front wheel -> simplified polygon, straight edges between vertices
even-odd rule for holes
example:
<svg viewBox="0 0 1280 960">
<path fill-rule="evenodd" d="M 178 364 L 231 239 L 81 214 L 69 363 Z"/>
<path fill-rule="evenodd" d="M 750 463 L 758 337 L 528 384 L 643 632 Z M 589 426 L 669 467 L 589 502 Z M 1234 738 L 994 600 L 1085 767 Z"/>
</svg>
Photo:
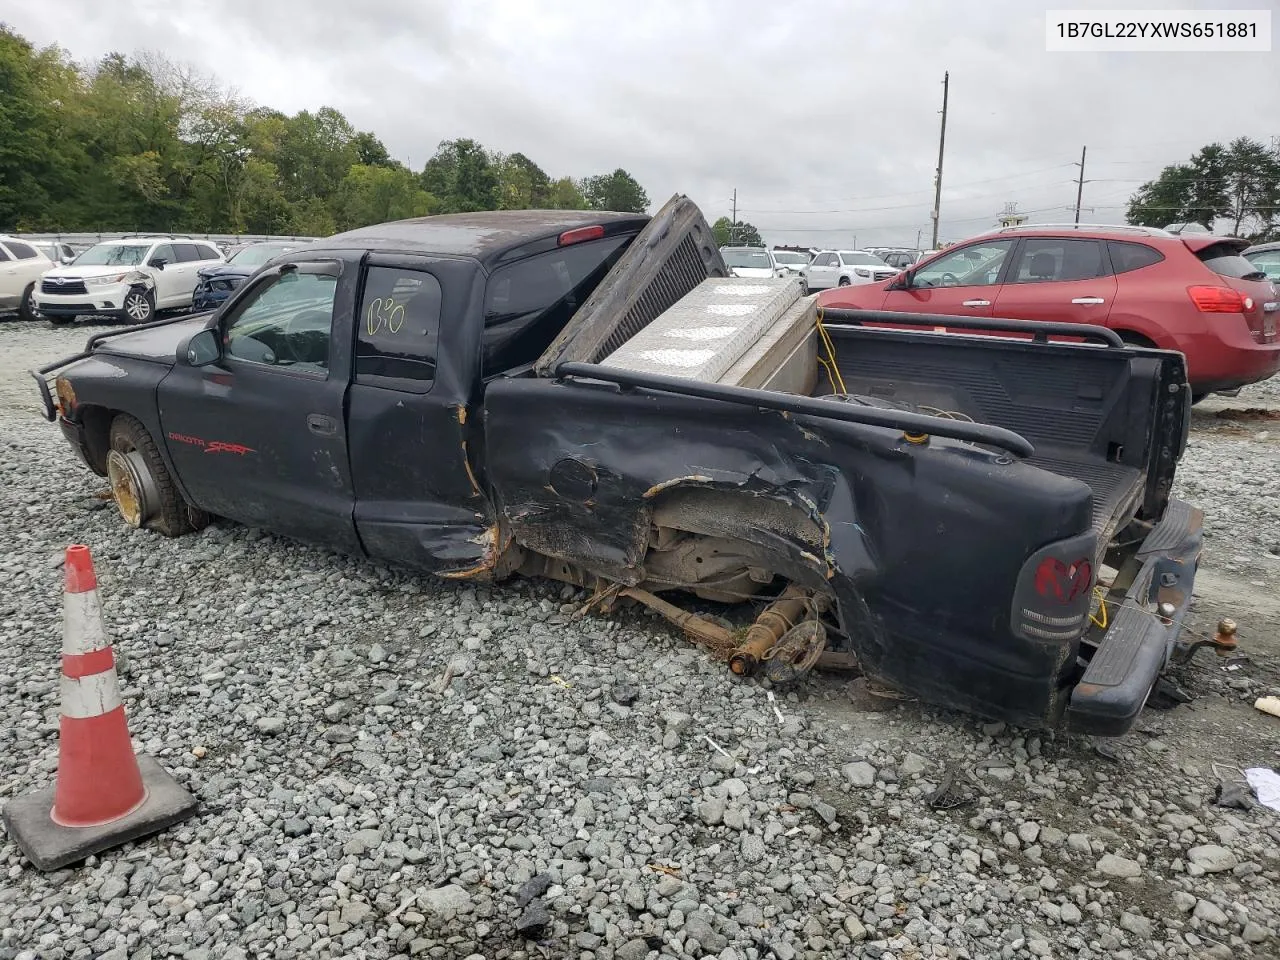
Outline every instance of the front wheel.
<svg viewBox="0 0 1280 960">
<path fill-rule="evenodd" d="M 125 296 L 123 304 L 123 312 L 125 319 L 134 324 L 146 323 L 153 319 L 155 314 L 155 305 L 153 296 L 150 292 L 139 288 L 132 288 Z"/>
<path fill-rule="evenodd" d="M 23 293 L 18 315 L 21 321 L 32 321 L 38 319 L 38 312 L 36 311 L 34 293 L 35 284 L 33 282 L 26 287 Z"/>
<path fill-rule="evenodd" d="M 116 417 L 110 426 L 107 471 L 113 499 L 122 518 L 129 526 L 136 528 L 149 527 L 169 537 L 175 537 L 207 525 L 209 517 L 201 511 L 188 505 L 179 493 L 154 441 L 142 423 L 132 416 L 121 414 Z"/>
<path fill-rule="evenodd" d="M 849 278 L 845 277 L 840 277 L 838 283 L 840 287 L 850 286 L 850 282 Z"/>
</svg>

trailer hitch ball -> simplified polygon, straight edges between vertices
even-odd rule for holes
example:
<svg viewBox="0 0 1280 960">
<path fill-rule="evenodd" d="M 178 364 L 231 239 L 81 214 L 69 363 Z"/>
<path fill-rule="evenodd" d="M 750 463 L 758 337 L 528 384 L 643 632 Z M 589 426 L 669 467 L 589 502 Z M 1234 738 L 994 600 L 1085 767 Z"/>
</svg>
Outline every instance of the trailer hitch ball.
<svg viewBox="0 0 1280 960">
<path fill-rule="evenodd" d="M 1238 648 L 1237 625 L 1232 618 L 1222 618 L 1217 625 L 1217 631 L 1213 639 L 1213 644 L 1219 656 L 1232 656 Z"/>
</svg>

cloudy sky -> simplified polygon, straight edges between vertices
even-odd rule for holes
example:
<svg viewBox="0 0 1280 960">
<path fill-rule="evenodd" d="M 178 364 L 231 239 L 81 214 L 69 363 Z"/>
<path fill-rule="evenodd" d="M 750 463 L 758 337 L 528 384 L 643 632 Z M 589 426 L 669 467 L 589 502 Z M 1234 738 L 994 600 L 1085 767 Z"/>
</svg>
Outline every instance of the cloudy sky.
<svg viewBox="0 0 1280 960">
<path fill-rule="evenodd" d="M 124 6 L 99 0 L 0 0 L 0 18 L 39 45 L 58 43 L 79 60 L 152 48 L 216 76 L 253 101 L 289 112 L 331 105 L 380 137 L 395 156 L 419 169 L 442 139 L 467 136 L 503 152 L 523 151 L 551 174 L 580 177 L 622 166 L 636 176 L 656 203 L 677 191 L 693 196 L 711 219 L 728 214 L 735 187 L 740 218 L 756 223 L 769 243 L 851 245 L 928 243 L 944 70 L 951 78 L 940 238 L 956 240 L 987 228 L 1008 201 L 1038 221 L 1071 219 L 1080 147 L 1088 145 L 1083 220 L 1118 222 L 1128 194 L 1166 164 L 1183 160 L 1205 143 L 1245 135 L 1268 141 L 1280 131 L 1280 53 L 1222 54 L 1156 53 L 1046 53 L 1044 10 L 1061 8 L 1280 9 L 1280 0 L 1182 0 L 1038 3 L 1033 0 L 774 0 L 581 0 L 308 0 L 132 0 Z"/>
</svg>

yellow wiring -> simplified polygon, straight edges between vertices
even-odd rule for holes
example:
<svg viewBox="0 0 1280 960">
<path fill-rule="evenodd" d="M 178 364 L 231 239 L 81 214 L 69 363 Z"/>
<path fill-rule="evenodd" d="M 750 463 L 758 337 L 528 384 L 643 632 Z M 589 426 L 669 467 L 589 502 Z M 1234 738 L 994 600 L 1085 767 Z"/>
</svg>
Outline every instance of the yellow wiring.
<svg viewBox="0 0 1280 960">
<path fill-rule="evenodd" d="M 837 364 L 835 354 L 834 345 L 823 323 L 823 309 L 819 304 L 817 308 L 816 321 L 816 328 L 827 351 L 830 364 L 827 370 L 829 378 L 833 380 L 833 390 L 838 389 L 838 393 L 846 396 L 848 392 Z"/>
<path fill-rule="evenodd" d="M 1108 624 L 1108 613 L 1106 603 L 1105 594 L 1101 587 L 1094 587 L 1094 593 L 1099 601 L 1099 610 L 1100 618 L 1091 612 L 1090 617 L 1090 621 L 1096 626 L 1102 629 L 1106 629 Z"/>
<path fill-rule="evenodd" d="M 836 384 L 831 365 L 820 355 L 816 357 L 818 361 L 826 371 L 833 394 L 838 394 L 839 390 Z"/>
</svg>

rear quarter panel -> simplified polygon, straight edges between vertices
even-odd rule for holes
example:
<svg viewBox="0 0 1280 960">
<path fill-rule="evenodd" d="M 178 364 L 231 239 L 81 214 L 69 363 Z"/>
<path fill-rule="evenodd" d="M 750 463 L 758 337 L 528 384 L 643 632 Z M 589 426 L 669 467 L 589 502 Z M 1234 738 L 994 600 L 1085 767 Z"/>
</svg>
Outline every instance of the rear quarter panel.
<svg viewBox="0 0 1280 960">
<path fill-rule="evenodd" d="M 653 506 L 665 491 L 699 485 L 784 502 L 817 522 L 823 533 L 819 550 L 798 540 L 782 544 L 786 577 L 834 591 L 852 647 L 867 671 L 931 699 L 989 715 L 1014 715 L 1035 724 L 1057 709 L 1063 674 L 1074 663 L 1074 651 L 1014 639 L 1008 626 L 1011 591 L 1025 557 L 1046 543 L 1090 528 L 1090 494 L 1084 485 L 971 446 L 935 438 L 926 448 L 906 444 L 897 431 L 766 411 L 740 405 L 595 384 L 525 379 L 491 383 L 486 399 L 488 474 L 513 539 L 539 552 L 573 561 L 604 576 L 630 583 L 640 580 Z M 567 498 L 556 491 L 551 471 L 564 460 L 576 460 L 594 480 L 590 492 Z"/>
</svg>

